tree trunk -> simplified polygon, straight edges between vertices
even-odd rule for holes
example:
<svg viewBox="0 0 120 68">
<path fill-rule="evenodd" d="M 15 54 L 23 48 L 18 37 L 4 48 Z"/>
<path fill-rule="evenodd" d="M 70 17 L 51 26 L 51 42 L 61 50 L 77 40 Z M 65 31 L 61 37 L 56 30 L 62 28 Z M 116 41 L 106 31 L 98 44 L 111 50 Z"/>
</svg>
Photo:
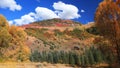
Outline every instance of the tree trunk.
<svg viewBox="0 0 120 68">
<path fill-rule="evenodd" d="M 116 48 L 117 54 L 118 62 L 120 65 L 120 47 L 119 42 L 116 42 Z"/>
</svg>

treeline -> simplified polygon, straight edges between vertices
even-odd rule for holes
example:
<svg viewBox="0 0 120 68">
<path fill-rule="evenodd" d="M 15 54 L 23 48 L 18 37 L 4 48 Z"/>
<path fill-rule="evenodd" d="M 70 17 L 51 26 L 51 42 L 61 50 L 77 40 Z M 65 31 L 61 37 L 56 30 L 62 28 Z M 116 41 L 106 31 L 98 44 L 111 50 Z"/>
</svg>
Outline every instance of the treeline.
<svg viewBox="0 0 120 68">
<path fill-rule="evenodd" d="M 69 64 L 72 66 L 76 65 L 79 66 L 91 66 L 96 64 L 110 62 L 114 60 L 114 56 L 107 56 L 103 54 L 100 50 L 94 47 L 90 47 L 88 50 L 87 48 L 83 54 L 80 54 L 76 52 L 71 52 L 57 51 L 51 51 L 47 52 L 47 51 L 40 52 L 36 51 L 31 54 L 30 59 L 32 62 L 46 62 L 54 64 L 56 63 Z"/>
</svg>

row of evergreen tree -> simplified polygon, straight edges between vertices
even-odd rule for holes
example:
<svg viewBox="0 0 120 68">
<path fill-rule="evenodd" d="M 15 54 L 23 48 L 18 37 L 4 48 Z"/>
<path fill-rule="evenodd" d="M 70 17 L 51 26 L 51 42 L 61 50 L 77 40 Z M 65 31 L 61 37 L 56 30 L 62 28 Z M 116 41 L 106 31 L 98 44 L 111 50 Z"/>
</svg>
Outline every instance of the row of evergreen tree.
<svg viewBox="0 0 120 68">
<path fill-rule="evenodd" d="M 91 47 L 91 48 L 84 50 L 86 51 L 82 54 L 79 54 L 75 52 L 70 51 L 72 52 L 57 51 L 50 51 L 48 52 L 44 51 L 40 53 L 41 52 L 36 51 L 31 54 L 30 59 L 32 62 L 46 62 L 54 64 L 55 63 L 69 64 L 73 66 L 75 65 L 80 66 L 91 66 L 95 64 L 103 63 L 107 61 L 113 60 L 114 59 L 112 55 L 112 59 L 111 57 L 107 57 L 104 55 L 103 54 L 100 50 L 94 47 Z"/>
</svg>

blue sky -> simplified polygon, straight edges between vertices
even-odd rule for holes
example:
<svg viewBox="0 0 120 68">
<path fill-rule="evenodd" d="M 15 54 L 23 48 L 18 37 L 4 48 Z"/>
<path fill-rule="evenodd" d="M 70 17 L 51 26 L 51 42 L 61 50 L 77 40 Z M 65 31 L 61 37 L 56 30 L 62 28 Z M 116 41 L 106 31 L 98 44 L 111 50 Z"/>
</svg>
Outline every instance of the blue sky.
<svg viewBox="0 0 120 68">
<path fill-rule="evenodd" d="M 0 14 L 4 15 L 6 17 L 10 24 L 20 25 L 29 24 L 31 22 L 41 20 L 56 18 L 69 19 L 70 19 L 81 22 L 82 24 L 86 24 L 86 23 L 94 21 L 94 14 L 99 4 L 102 0 L 1 0 L 0 5 Z"/>
</svg>

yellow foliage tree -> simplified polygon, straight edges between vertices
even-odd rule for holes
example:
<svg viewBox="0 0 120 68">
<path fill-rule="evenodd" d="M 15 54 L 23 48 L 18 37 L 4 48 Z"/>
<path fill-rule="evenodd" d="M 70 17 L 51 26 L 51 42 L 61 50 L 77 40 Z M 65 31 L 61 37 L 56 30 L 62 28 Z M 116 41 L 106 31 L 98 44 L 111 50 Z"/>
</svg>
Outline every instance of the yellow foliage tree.
<svg viewBox="0 0 120 68">
<path fill-rule="evenodd" d="M 6 19 L 3 15 L 0 15 L 0 27 L 3 27 L 7 29 L 9 28 L 9 25 Z"/>
<path fill-rule="evenodd" d="M 13 45 L 15 45 L 19 46 L 18 54 L 17 58 L 22 61 L 28 60 L 30 52 L 28 47 L 27 47 L 25 43 L 27 34 L 24 32 L 24 30 L 16 26 L 11 26 L 10 30 L 9 28 L 9 33 L 11 34 L 13 38 L 12 41 Z"/>
<path fill-rule="evenodd" d="M 3 57 L 1 58 L 6 58 L 8 59 L 6 60 L 11 59 L 14 61 L 20 60 L 21 61 L 25 61 L 29 59 L 29 57 L 30 51 L 28 47 L 25 43 L 27 34 L 24 32 L 24 30 L 16 26 L 9 26 L 9 25 L 5 18 L 3 17 L 5 16 L 0 15 L 0 55 L 1 53 L 0 58 Z"/>
<path fill-rule="evenodd" d="M 8 47 L 9 46 L 12 39 L 12 37 L 6 29 L 2 28 L 0 28 L 0 47 Z"/>
</svg>

